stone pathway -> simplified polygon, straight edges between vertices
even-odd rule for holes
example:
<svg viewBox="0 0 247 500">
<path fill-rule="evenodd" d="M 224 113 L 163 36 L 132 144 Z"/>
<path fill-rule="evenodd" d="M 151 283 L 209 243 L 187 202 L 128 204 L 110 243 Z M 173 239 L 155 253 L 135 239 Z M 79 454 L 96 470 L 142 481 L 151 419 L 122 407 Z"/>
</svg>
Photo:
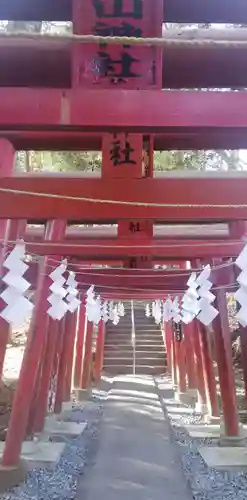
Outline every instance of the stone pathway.
<svg viewBox="0 0 247 500">
<path fill-rule="evenodd" d="M 129 498 L 133 500 L 192 500 L 192 494 L 189 488 L 183 472 L 178 448 L 172 439 L 169 423 L 165 417 L 160 403 L 155 383 L 152 377 L 144 376 L 124 376 L 115 378 L 105 404 L 100 436 L 99 448 L 95 463 L 80 480 L 78 487 L 77 500 L 96 500 L 100 498 L 110 500 L 125 500 Z"/>
</svg>

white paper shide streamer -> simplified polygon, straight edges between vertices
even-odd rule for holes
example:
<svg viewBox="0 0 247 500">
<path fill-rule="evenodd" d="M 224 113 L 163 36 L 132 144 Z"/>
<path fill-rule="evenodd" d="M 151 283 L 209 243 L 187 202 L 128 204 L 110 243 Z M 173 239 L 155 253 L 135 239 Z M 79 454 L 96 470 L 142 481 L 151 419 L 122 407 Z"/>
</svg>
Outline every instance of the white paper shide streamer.
<svg viewBox="0 0 247 500">
<path fill-rule="evenodd" d="M 80 305 L 81 301 L 78 298 L 79 291 L 77 290 L 78 284 L 75 278 L 75 273 L 71 271 L 69 271 L 69 276 L 66 282 L 67 289 L 67 293 L 66 300 L 68 311 L 72 312 L 73 313 L 77 310 Z"/>
<path fill-rule="evenodd" d="M 163 322 L 167 322 L 171 320 L 173 316 L 172 309 L 172 301 L 169 297 L 165 302 L 161 299 L 157 299 L 150 304 L 147 304 L 145 308 L 145 315 L 147 318 L 152 317 L 154 318 L 156 324 L 160 324 Z"/>
<path fill-rule="evenodd" d="M 169 298 L 164 302 L 163 309 L 163 320 L 165 323 L 169 322 L 172 318 L 173 315 L 172 310 L 172 302 L 171 298 Z"/>
<path fill-rule="evenodd" d="M 161 300 L 155 300 L 152 304 L 152 314 L 155 320 L 156 325 L 157 324 L 160 324 L 162 320 L 163 315 L 162 310 L 162 304 Z"/>
<path fill-rule="evenodd" d="M 109 316 L 108 301 L 104 301 L 101 308 L 101 313 L 103 322 L 106 323 L 109 321 Z"/>
<path fill-rule="evenodd" d="M 23 277 L 29 266 L 23 262 L 25 255 L 25 243 L 21 241 L 17 244 L 5 260 L 3 264 L 3 267 L 8 270 L 7 274 L 1 279 L 8 287 L 1 293 L 1 297 L 7 305 L 1 312 L 0 315 L 5 321 L 15 327 L 20 327 L 31 313 L 34 306 L 25 296 L 25 294 L 30 287 L 30 283 Z"/>
<path fill-rule="evenodd" d="M 109 302 L 107 301 L 102 302 L 100 296 L 96 297 L 95 294 L 94 286 L 91 286 L 86 293 L 86 312 L 88 320 L 92 322 L 97 325 L 102 319 L 106 324 L 110 320 L 115 326 L 119 323 L 121 316 L 122 318 L 125 314 L 124 304 L 121 301 L 116 304 L 112 301 Z"/>
<path fill-rule="evenodd" d="M 171 318 L 176 324 L 180 323 L 182 318 L 181 317 L 181 310 L 178 297 L 176 296 L 174 300 L 171 304 Z"/>
<path fill-rule="evenodd" d="M 219 313 L 216 308 L 212 304 L 215 299 L 215 295 L 211 293 L 212 283 L 209 279 L 211 273 L 211 269 L 210 265 L 207 265 L 200 274 L 197 278 L 196 282 L 198 286 L 197 292 L 199 296 L 199 300 L 198 304 L 200 309 L 200 311 L 197 317 L 200 322 L 206 326 L 209 326 Z"/>
<path fill-rule="evenodd" d="M 112 321 L 114 325 L 117 325 L 118 324 L 120 320 L 120 316 L 118 311 L 118 307 L 116 304 L 113 309 L 112 315 L 113 313 L 113 319 Z"/>
<path fill-rule="evenodd" d="M 237 279 L 240 286 L 236 293 L 234 295 L 235 298 L 240 305 L 239 309 L 235 316 L 235 317 L 243 327 L 247 327 L 247 245 L 246 245 L 234 263 L 242 270 Z"/>
<path fill-rule="evenodd" d="M 200 311 L 199 302 L 199 295 L 197 291 L 198 286 L 196 273 L 192 273 L 187 283 L 188 289 L 185 293 L 182 299 L 181 316 L 183 323 L 188 324 L 193 321 L 193 320 L 197 315 Z"/>
<path fill-rule="evenodd" d="M 95 294 L 94 286 L 91 286 L 86 293 L 86 312 L 88 320 L 88 321 L 92 322 L 97 325 L 100 322 L 101 318 L 101 301 L 100 296 L 96 297 Z"/>
<path fill-rule="evenodd" d="M 114 312 L 114 303 L 115 302 L 111 301 L 109 303 L 109 317 L 110 321 L 113 321 L 115 317 Z"/>
<path fill-rule="evenodd" d="M 211 266 L 207 264 L 198 277 L 194 271 L 187 282 L 188 289 L 185 293 L 182 299 L 182 304 L 181 315 L 183 323 L 188 324 L 196 318 L 205 326 L 209 326 L 219 313 L 216 308 L 212 305 L 215 299 L 214 294 L 210 291 L 213 285 L 209 279 L 211 272 Z"/>
<path fill-rule="evenodd" d="M 65 276 L 63 276 L 67 268 L 67 262 L 65 259 L 49 276 L 53 283 L 49 288 L 51 292 L 47 300 L 51 305 L 47 312 L 50 317 L 55 320 L 61 320 L 65 315 L 68 310 L 68 303 L 64 300 L 68 292 L 64 286 L 66 282 Z"/>
<path fill-rule="evenodd" d="M 150 305 L 148 304 L 146 304 L 145 311 L 145 316 L 148 318 L 151 316 Z"/>
<path fill-rule="evenodd" d="M 118 310 L 118 314 L 120 317 L 124 317 L 125 315 L 125 311 L 124 304 L 121 302 L 119 302 L 117 306 Z"/>
<path fill-rule="evenodd" d="M 95 297 L 94 286 L 92 286 L 87 290 L 86 295 L 86 301 L 85 299 L 86 307 L 86 314 L 89 321 L 91 321 L 91 319 L 93 316 L 93 308 L 95 305 Z"/>
</svg>

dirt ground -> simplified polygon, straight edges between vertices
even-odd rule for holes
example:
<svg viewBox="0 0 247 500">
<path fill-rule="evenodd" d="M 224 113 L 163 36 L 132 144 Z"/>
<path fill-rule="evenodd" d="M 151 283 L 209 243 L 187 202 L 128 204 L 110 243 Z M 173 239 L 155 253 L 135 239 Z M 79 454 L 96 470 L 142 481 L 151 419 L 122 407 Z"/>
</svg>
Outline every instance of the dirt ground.
<svg viewBox="0 0 247 500">
<path fill-rule="evenodd" d="M 0 440 L 5 440 L 6 430 L 10 415 L 14 393 L 18 379 L 20 369 L 25 345 L 26 339 L 27 325 L 23 325 L 23 327 L 17 331 L 13 331 L 10 341 L 8 345 L 4 365 L 4 374 L 2 386 L 0 388 Z"/>
</svg>

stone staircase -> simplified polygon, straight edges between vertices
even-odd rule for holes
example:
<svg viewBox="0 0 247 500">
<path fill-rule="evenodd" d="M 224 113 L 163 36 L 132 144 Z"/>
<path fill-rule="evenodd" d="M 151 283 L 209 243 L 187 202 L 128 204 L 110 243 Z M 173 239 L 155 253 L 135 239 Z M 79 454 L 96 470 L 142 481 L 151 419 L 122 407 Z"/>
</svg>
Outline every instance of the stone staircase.
<svg viewBox="0 0 247 500">
<path fill-rule="evenodd" d="M 166 369 L 166 356 L 162 334 L 160 328 L 154 323 L 153 319 L 146 318 L 144 308 L 138 309 L 134 308 L 136 339 L 135 346 L 136 374 L 151 374 L 156 375 L 165 373 Z M 131 322 L 131 310 L 126 308 L 126 315 L 122 318 L 117 326 L 113 325 L 112 323 L 108 323 L 106 329 L 106 335 L 104 355 L 104 372 L 110 375 L 127 374 L 133 374 L 134 353 L 131 336 L 132 323 Z"/>
</svg>

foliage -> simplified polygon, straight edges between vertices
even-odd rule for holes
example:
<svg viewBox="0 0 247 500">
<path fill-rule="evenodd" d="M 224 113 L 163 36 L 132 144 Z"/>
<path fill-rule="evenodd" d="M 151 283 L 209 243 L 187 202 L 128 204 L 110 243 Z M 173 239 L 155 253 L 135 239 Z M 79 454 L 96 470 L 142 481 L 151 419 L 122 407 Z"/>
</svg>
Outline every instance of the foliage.
<svg viewBox="0 0 247 500">
<path fill-rule="evenodd" d="M 174 151 L 170 152 L 164 151 L 160 152 L 156 151 L 154 155 L 155 171 L 190 170 L 200 171 L 209 170 L 219 170 L 223 171 L 228 170 L 243 170 L 246 163 L 242 160 L 238 151 L 233 151 L 227 150 L 225 151 Z M 66 172 L 73 171 L 96 171 L 101 169 L 102 157 L 100 152 L 60 152 L 38 151 L 20 151 L 17 155 L 16 169 L 19 171 L 33 172 L 48 171 Z"/>
</svg>

